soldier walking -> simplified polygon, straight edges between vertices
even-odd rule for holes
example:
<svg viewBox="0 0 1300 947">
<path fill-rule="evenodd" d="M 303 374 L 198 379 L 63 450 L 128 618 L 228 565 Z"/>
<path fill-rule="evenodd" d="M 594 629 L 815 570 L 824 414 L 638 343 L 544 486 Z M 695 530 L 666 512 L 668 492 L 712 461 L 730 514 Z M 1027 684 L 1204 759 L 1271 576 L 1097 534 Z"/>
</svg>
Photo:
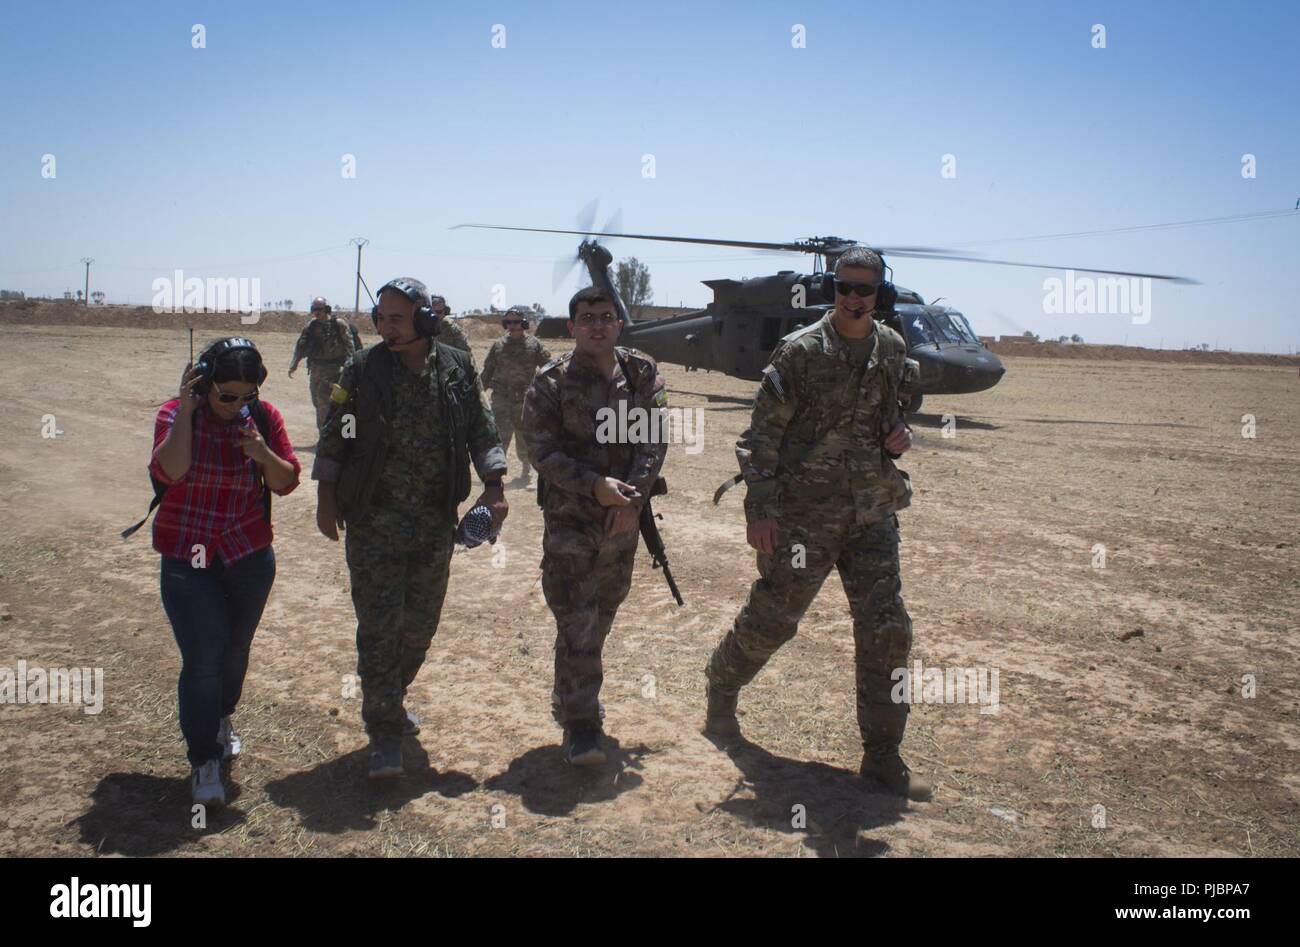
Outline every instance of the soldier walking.
<svg viewBox="0 0 1300 947">
<path fill-rule="evenodd" d="M 439 295 L 434 295 L 431 302 L 433 315 L 437 323 L 437 341 L 461 350 L 472 355 L 470 343 L 468 337 L 464 331 L 450 315 L 449 307 L 444 297 Z"/>
<path fill-rule="evenodd" d="M 438 329 L 423 282 L 399 277 L 381 288 L 372 315 L 383 342 L 356 354 L 344 368 L 317 449 L 312 478 L 319 481 L 317 527 L 326 537 L 337 541 L 339 526 L 346 526 L 346 554 L 357 621 L 358 672 L 362 691 L 362 716 L 370 741 L 370 778 L 390 778 L 402 775 L 401 736 L 418 732 L 418 720 L 404 708 L 405 693 L 419 671 L 438 624 L 447 585 L 459 504 L 469 496 L 471 459 L 485 487 L 476 503 L 491 507 L 495 529 L 508 513 L 502 482 L 507 465 L 472 362 L 464 352 L 433 340 Z"/>
<path fill-rule="evenodd" d="M 901 596 L 897 511 L 910 505 L 911 483 L 892 461 L 911 447 L 911 431 L 903 421 L 899 404 L 911 376 L 904 339 L 873 317 L 884 277 L 884 263 L 876 252 L 856 246 L 839 256 L 835 267 L 836 307 L 818 322 L 789 334 L 774 352 L 755 399 L 750 426 L 737 443 L 737 456 L 746 484 L 747 542 L 757 550 L 759 575 L 733 625 L 715 649 L 706 669 L 708 701 L 705 731 L 723 738 L 740 735 L 736 712 L 739 691 L 796 632 L 798 624 L 832 568 L 838 569 L 853 617 L 858 721 L 864 752 L 860 773 L 898 795 L 920 800 L 930 798 L 929 782 L 910 771 L 899 754 L 909 707 L 891 700 L 892 672 L 907 665 L 913 630 Z"/>
<path fill-rule="evenodd" d="M 481 377 L 483 387 L 491 390 L 491 405 L 503 449 L 508 453 L 513 435 L 521 464 L 521 473 L 509 486 L 526 487 L 530 485 L 531 465 L 526 441 L 521 428 L 524 396 L 538 369 L 551 360 L 551 354 L 539 340 L 528 332 L 529 316 L 527 311 L 516 307 L 507 312 L 501 323 L 507 334 L 494 341 L 486 357 Z"/>
<path fill-rule="evenodd" d="M 302 331 L 295 346 L 288 376 L 292 378 L 302 358 L 306 356 L 309 375 L 309 387 L 316 414 L 318 429 L 323 426 L 329 411 L 330 393 L 334 384 L 338 382 L 343 365 L 350 355 L 361 347 L 350 326 L 336 317 L 326 299 L 318 296 L 311 303 L 312 320 Z"/>
<path fill-rule="evenodd" d="M 604 762 L 599 692 L 603 680 L 602 649 L 618 609 L 629 592 L 639 536 L 638 520 L 667 454 L 656 424 L 666 403 L 664 383 L 652 359 L 636 350 L 615 345 L 623 320 L 613 297 L 598 287 L 586 287 L 570 299 L 568 328 L 576 347 L 548 363 L 535 377 L 525 396 L 521 429 L 540 478 L 538 489 L 544 518 L 542 588 L 557 625 L 553 698 L 554 715 L 565 731 L 565 754 L 571 765 L 596 765 Z M 628 432 L 598 437 L 599 415 L 645 419 L 635 443 Z"/>
</svg>

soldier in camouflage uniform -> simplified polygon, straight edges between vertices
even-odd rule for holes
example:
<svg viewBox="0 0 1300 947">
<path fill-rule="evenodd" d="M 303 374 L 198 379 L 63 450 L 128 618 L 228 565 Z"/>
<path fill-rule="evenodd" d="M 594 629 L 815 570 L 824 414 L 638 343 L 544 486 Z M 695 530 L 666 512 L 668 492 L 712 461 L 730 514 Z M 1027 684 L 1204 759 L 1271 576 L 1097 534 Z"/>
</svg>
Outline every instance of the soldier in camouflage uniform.
<svg viewBox="0 0 1300 947">
<path fill-rule="evenodd" d="M 345 367 L 332 395 L 333 407 L 321 435 L 311 476 L 319 482 L 317 526 L 328 538 L 338 540 L 337 527 L 346 525 L 346 553 L 357 620 L 358 671 L 362 689 L 362 717 L 370 739 L 370 777 L 385 778 L 401 775 L 401 736 L 417 732 L 418 721 L 403 707 L 405 694 L 420 668 L 437 627 L 446 590 L 459 504 L 470 495 L 470 459 L 485 484 L 478 501 L 491 507 L 496 528 L 508 513 L 502 483 L 506 459 L 471 360 L 461 351 L 434 341 L 437 326 L 427 309 L 428 296 L 421 282 L 402 277 L 380 289 L 374 322 L 384 341 L 356 354 Z"/>
<path fill-rule="evenodd" d="M 602 649 L 618 608 L 628 594 L 639 537 L 638 517 L 662 466 L 667 449 L 656 427 L 666 403 L 663 380 L 651 358 L 633 349 L 614 346 L 623 322 L 611 296 L 593 286 L 577 292 L 569 304 L 569 330 L 576 348 L 550 362 L 536 375 L 524 399 L 522 432 L 540 477 L 544 520 L 542 588 L 557 623 L 553 700 L 556 718 L 565 729 L 566 759 L 577 766 L 603 763 L 599 693 L 603 678 Z M 628 431 L 597 437 L 604 409 L 629 419 Z M 640 434 L 632 434 L 637 415 L 647 420 Z"/>
<path fill-rule="evenodd" d="M 355 336 L 350 326 L 333 315 L 332 310 L 324 297 L 316 297 L 311 304 L 312 321 L 304 328 L 296 344 L 288 374 L 292 378 L 301 359 L 307 357 L 310 390 L 319 428 L 324 425 L 329 409 L 330 390 L 338 380 L 343 364 L 359 346 L 354 342 Z"/>
<path fill-rule="evenodd" d="M 472 359 L 471 345 L 465 332 L 450 315 L 450 311 L 444 297 L 435 294 L 432 298 L 432 310 L 438 326 L 437 341 L 461 350 L 470 354 Z"/>
<path fill-rule="evenodd" d="M 737 454 L 746 485 L 747 540 L 758 552 L 759 576 L 729 632 L 717 646 L 706 669 L 709 689 L 705 731 L 723 737 L 738 737 L 737 694 L 790 638 L 832 568 L 837 568 L 853 615 L 858 722 L 864 749 L 861 773 L 894 793 L 918 800 L 930 797 L 929 783 L 908 769 L 899 754 L 909 707 L 891 699 L 893 669 L 906 668 L 913 630 L 901 596 L 897 511 L 910 504 L 911 482 L 892 462 L 912 444 L 899 404 L 915 374 L 903 339 L 873 316 L 884 264 L 875 252 L 855 246 L 836 262 L 836 308 L 816 323 L 793 332 L 775 350 L 756 397 L 750 425 L 737 444 Z"/>
<path fill-rule="evenodd" d="M 508 334 L 494 341 L 486 357 L 481 378 L 484 388 L 492 390 L 491 405 L 503 447 L 508 453 L 513 434 L 521 464 L 521 473 L 512 486 L 528 487 L 530 480 L 531 466 L 526 442 L 521 429 L 524 396 L 538 369 L 551 360 L 551 354 L 536 337 L 528 333 L 529 318 L 526 310 L 513 308 L 505 314 L 502 324 Z"/>
</svg>

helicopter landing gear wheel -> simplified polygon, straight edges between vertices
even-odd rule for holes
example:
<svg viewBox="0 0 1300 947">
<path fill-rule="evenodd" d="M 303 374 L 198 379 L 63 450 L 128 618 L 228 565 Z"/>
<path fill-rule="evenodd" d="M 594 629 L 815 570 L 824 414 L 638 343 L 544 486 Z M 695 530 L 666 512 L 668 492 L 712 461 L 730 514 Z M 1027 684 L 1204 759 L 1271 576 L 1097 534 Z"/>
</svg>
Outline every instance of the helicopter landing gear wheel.
<svg viewBox="0 0 1300 947">
<path fill-rule="evenodd" d="M 913 395 L 906 412 L 909 415 L 919 414 L 923 400 L 923 396 L 920 392 Z"/>
</svg>

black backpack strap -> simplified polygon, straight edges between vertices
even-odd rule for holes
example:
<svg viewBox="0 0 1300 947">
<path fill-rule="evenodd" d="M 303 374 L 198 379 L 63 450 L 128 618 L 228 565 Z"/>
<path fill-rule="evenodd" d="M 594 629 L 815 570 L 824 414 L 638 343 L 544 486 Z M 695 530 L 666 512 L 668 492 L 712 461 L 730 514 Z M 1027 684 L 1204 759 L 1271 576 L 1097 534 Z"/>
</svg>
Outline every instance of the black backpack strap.
<svg viewBox="0 0 1300 947">
<path fill-rule="evenodd" d="M 269 417 L 261 400 L 255 400 L 252 405 L 250 411 L 256 426 L 264 442 L 270 447 L 270 428 Z M 264 515 L 267 522 L 271 522 L 271 501 L 272 493 L 264 478 L 259 472 L 258 476 L 261 481 L 263 490 Z"/>
<path fill-rule="evenodd" d="M 121 537 L 126 540 L 144 525 L 160 504 L 163 496 L 168 488 L 168 485 L 161 482 L 154 475 L 150 474 L 150 478 L 154 491 L 154 496 L 151 501 L 145 516 L 139 521 L 121 532 Z"/>
</svg>

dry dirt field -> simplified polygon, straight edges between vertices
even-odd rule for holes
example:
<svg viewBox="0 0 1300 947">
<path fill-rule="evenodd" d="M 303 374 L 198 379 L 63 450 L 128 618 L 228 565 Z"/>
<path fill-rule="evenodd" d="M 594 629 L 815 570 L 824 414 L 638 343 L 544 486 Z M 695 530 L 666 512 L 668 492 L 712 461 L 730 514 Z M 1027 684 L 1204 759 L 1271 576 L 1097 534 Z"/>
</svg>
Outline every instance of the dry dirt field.
<svg viewBox="0 0 1300 947">
<path fill-rule="evenodd" d="M 927 666 L 998 669 L 999 711 L 928 702 L 914 707 L 903 752 L 939 786 L 932 803 L 897 804 L 860 786 L 853 698 L 852 633 L 845 598 L 833 575 L 792 641 L 741 697 L 746 742 L 728 751 L 702 736 L 703 665 L 755 576 L 745 541 L 740 487 L 712 506 L 714 487 L 734 471 L 733 442 L 747 421 L 751 383 L 666 367 L 672 405 L 705 409 L 704 452 L 670 448 L 662 528 L 687 606 L 678 610 L 644 555 L 607 647 L 605 692 L 612 760 L 592 773 L 565 768 L 549 711 L 553 626 L 539 589 L 540 518 L 531 493 L 513 493 L 502 558 L 485 547 L 456 555 L 444 619 L 410 701 L 424 721 L 418 747 L 408 741 L 408 775 L 389 790 L 367 786 L 358 700 L 344 695 L 355 666 L 354 625 L 342 548 L 316 534 L 311 482 L 275 504 L 278 580 L 257 636 L 238 724 L 245 741 L 230 808 L 193 829 L 174 689 L 180 660 L 158 598 L 158 562 L 145 532 L 124 543 L 117 533 L 144 513 L 153 408 L 171 395 L 185 356 L 185 332 L 59 325 L 7 327 L 0 363 L 6 405 L 0 429 L 0 667 L 103 667 L 103 713 L 66 705 L 0 705 L 0 854 L 7 855 L 1090 855 L 1300 855 L 1300 679 L 1294 638 L 1300 609 L 1300 381 L 1295 368 L 1009 358 L 1005 382 L 986 394 L 928 398 L 906 466 L 918 491 L 903 519 L 904 593 L 916 627 L 913 657 Z M 285 413 L 301 462 L 310 467 L 313 438 L 305 372 L 285 378 L 293 334 L 256 335 L 273 370 L 264 395 Z M 1256 416 L 1256 438 L 1242 438 L 1244 414 Z M 955 437 L 943 437 L 943 414 L 955 416 Z M 41 438 L 47 413 L 63 434 Z M 1105 806 L 1105 828 L 1094 828 L 1094 806 Z"/>
</svg>

